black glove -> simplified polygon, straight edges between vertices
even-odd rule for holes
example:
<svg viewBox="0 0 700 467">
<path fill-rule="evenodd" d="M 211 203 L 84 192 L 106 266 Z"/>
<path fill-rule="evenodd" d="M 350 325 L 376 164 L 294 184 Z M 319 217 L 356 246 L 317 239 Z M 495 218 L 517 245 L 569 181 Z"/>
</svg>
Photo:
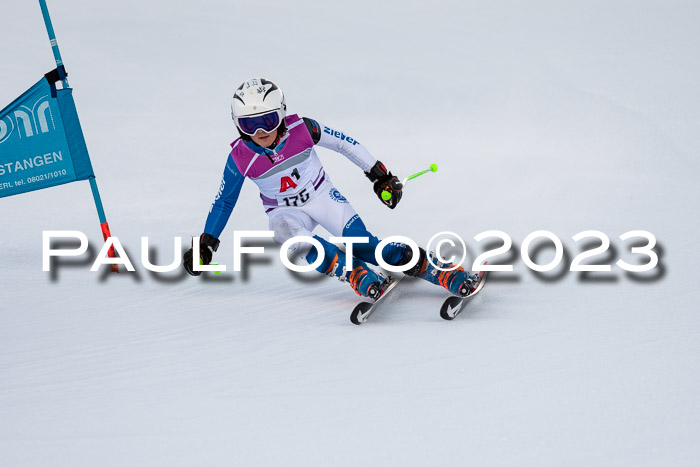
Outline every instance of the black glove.
<svg viewBox="0 0 700 467">
<path fill-rule="evenodd" d="M 382 162 L 377 161 L 370 171 L 365 173 L 369 180 L 374 183 L 373 189 L 379 198 L 381 202 L 393 210 L 399 202 L 402 196 L 402 190 L 403 186 L 399 179 L 390 172 L 389 173 Z M 383 197 L 384 192 L 389 192 Z M 383 198 L 388 196 L 388 200 Z"/>
<path fill-rule="evenodd" d="M 200 237 L 200 244 L 199 257 L 204 265 L 210 264 L 213 256 L 213 252 L 217 251 L 220 241 L 207 233 L 203 233 Z M 193 248 L 191 248 L 183 255 L 183 266 L 190 275 L 197 276 L 201 275 L 202 271 L 193 271 Z"/>
</svg>

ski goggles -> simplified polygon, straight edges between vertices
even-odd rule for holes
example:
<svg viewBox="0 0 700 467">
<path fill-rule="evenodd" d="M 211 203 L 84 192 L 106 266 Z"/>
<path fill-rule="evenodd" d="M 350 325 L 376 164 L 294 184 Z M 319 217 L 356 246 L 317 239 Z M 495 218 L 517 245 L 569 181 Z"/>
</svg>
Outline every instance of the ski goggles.
<svg viewBox="0 0 700 467">
<path fill-rule="evenodd" d="M 276 129 L 281 123 L 280 117 L 278 111 L 273 111 L 262 115 L 247 117 L 237 117 L 238 128 L 244 133 L 248 135 L 253 136 L 258 130 L 262 130 L 267 133 L 270 133 Z"/>
</svg>

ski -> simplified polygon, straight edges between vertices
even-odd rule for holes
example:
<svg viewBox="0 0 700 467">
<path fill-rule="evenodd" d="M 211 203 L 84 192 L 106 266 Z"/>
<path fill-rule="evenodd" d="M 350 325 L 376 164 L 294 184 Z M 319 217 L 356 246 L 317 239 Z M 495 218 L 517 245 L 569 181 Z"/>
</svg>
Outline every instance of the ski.
<svg viewBox="0 0 700 467">
<path fill-rule="evenodd" d="M 470 294 L 464 297 L 453 296 L 446 299 L 443 304 L 440 310 L 440 316 L 446 320 L 453 320 L 463 309 L 468 299 L 476 295 L 483 287 L 486 281 L 486 271 L 480 271 L 476 279 L 477 283 L 475 287 Z"/>
<path fill-rule="evenodd" d="M 379 298 L 373 302 L 361 302 L 355 306 L 350 316 L 350 320 L 353 324 L 358 325 L 364 323 L 375 310 L 378 303 L 382 301 L 387 295 L 400 281 L 403 277 L 403 276 L 396 279 L 389 277 L 387 280 L 387 284 Z"/>
</svg>

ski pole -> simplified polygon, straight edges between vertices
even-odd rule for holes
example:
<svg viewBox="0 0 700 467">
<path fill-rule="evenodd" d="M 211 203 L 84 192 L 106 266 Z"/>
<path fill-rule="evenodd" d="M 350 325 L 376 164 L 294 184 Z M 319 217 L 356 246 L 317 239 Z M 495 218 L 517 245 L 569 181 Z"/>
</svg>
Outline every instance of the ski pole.
<svg viewBox="0 0 700 467">
<path fill-rule="evenodd" d="M 214 270 L 216 271 L 211 271 L 215 274 L 220 274 L 223 272 L 220 270 Z M 204 263 L 202 259 L 200 257 L 199 262 L 199 264 L 202 265 L 204 265 Z M 211 265 L 219 265 L 219 263 L 211 262 L 213 263 L 208 263 Z"/>
<path fill-rule="evenodd" d="M 419 172 L 414 174 L 407 177 L 403 180 L 402 185 L 405 186 L 408 181 L 418 177 L 426 173 L 431 172 L 435 172 L 438 170 L 438 166 L 435 164 L 431 164 L 428 169 Z M 387 201 L 391 199 L 392 195 L 390 191 L 383 191 L 381 196 L 383 200 Z"/>
</svg>

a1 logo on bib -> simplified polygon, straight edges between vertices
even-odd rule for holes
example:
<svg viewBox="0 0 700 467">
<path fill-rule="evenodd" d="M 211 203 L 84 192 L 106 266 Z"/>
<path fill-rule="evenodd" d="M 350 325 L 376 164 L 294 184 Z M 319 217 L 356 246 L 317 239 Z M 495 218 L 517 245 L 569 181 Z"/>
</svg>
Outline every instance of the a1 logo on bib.
<svg viewBox="0 0 700 467">
<path fill-rule="evenodd" d="M 280 194 L 286 191 L 291 188 L 297 188 L 297 184 L 293 181 L 293 179 L 287 176 L 285 176 L 281 178 Z"/>
<path fill-rule="evenodd" d="M 348 203 L 347 199 L 336 189 L 335 188 L 331 188 L 329 192 L 330 198 L 339 203 Z"/>
<path fill-rule="evenodd" d="M 301 178 L 297 168 L 293 168 L 295 169 L 291 172 L 291 176 L 285 176 L 281 177 L 280 193 L 284 193 L 286 191 L 291 188 L 297 188 L 297 184 L 293 180 L 294 177 L 297 181 Z"/>
</svg>

